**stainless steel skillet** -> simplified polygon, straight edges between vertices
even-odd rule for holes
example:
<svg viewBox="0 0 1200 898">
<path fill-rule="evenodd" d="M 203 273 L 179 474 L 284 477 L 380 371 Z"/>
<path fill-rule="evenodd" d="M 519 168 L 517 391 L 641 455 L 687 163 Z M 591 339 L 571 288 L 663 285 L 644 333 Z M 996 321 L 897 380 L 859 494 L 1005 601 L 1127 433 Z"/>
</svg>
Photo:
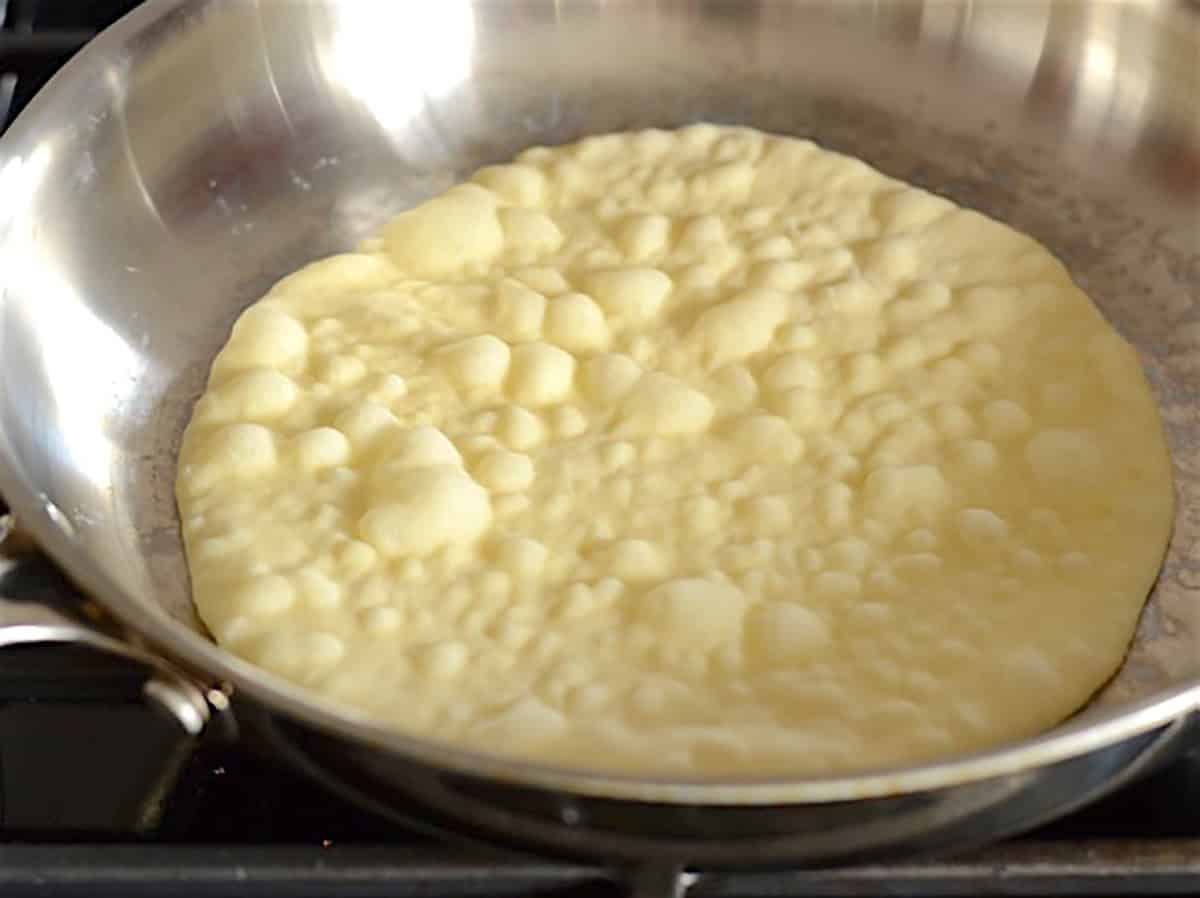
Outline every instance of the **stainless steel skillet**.
<svg viewBox="0 0 1200 898">
<path fill-rule="evenodd" d="M 0 584 L 0 643 L 77 638 L 154 660 L 154 694 L 194 729 L 233 693 L 237 712 L 297 762 L 376 808 L 424 805 L 430 819 L 541 850 L 656 864 L 833 863 L 897 852 L 957 849 L 1024 828 L 1094 797 L 1169 753 L 1200 706 L 1200 193 L 1200 12 L 1181 2 L 920 2 L 639 0 L 447 0 L 425 4 L 360 0 L 162 0 L 146 4 L 96 40 L 45 89 L 0 144 L 0 490 L 40 547 L 117 621 L 117 639 L 81 617 L 29 603 L 28 562 L 7 561 Z M 283 273 L 354 242 L 397 210 L 525 147 L 613 129 L 675 125 L 705 118 L 812 137 L 994 215 L 1040 238 L 1059 254 L 1111 319 L 1141 350 L 1168 422 L 1180 502 L 1170 553 L 1123 671 L 1086 712 L 1041 738 L 934 765 L 823 780 L 649 781 L 522 765 L 405 738 L 326 705 L 220 651 L 204 634 L 192 612 L 172 495 L 176 442 L 212 358 L 237 313 Z"/>
</svg>

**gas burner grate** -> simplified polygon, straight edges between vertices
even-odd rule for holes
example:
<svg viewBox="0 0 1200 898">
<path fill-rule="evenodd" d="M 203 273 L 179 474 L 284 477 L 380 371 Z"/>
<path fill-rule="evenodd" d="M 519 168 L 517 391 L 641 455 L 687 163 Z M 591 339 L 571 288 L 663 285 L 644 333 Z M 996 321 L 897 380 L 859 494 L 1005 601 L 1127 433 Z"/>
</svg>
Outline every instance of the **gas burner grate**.
<svg viewBox="0 0 1200 898">
<path fill-rule="evenodd" d="M 101 29 L 137 5 L 141 0 L 11 0 L 0 0 L 0 130 L 4 129 L 61 65 Z"/>
<path fill-rule="evenodd" d="M 36 888 L 51 890 L 58 896 L 134 898 L 164 895 L 237 895 L 246 898 L 335 894 L 342 898 L 432 898 L 436 896 L 610 898 L 671 893 L 670 871 L 647 871 L 644 884 L 637 875 L 601 868 L 539 860 L 474 856 L 440 846 L 385 845 L 161 846 L 149 851 L 134 845 L 78 845 L 66 852 L 47 846 L 5 846 L 0 891 L 7 895 L 34 894 Z M 804 895 L 844 898 L 964 898 L 986 894 L 995 898 L 1195 896 L 1200 869 L 1200 839 L 1179 840 L 1064 842 L 1047 847 L 1012 842 L 953 860 L 873 865 L 846 869 L 687 874 L 684 898 L 781 898 Z"/>
<path fill-rule="evenodd" d="M 15 73 L 6 72 L 0 75 L 0 129 L 8 122 L 18 78 Z"/>
</svg>

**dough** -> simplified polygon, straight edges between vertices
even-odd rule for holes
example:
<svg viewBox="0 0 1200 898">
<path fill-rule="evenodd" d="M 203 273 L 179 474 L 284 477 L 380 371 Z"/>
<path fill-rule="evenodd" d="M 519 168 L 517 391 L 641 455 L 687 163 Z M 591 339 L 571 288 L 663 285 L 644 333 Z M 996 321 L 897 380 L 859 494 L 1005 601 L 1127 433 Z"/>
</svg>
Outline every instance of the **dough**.
<svg viewBox="0 0 1200 898">
<path fill-rule="evenodd" d="M 177 491 L 196 604 L 219 643 L 254 663 L 404 731 L 492 752 L 567 765 L 654 774 L 820 774 L 919 762 L 1034 735 L 1075 711 L 1119 666 L 1168 540 L 1174 502 L 1161 424 L 1137 358 L 1044 247 L 1008 227 L 807 142 L 742 129 L 703 126 L 591 137 L 569 147 L 533 149 L 398 217 L 358 251 L 320 261 L 283 280 L 236 322 L 183 439 Z"/>
</svg>

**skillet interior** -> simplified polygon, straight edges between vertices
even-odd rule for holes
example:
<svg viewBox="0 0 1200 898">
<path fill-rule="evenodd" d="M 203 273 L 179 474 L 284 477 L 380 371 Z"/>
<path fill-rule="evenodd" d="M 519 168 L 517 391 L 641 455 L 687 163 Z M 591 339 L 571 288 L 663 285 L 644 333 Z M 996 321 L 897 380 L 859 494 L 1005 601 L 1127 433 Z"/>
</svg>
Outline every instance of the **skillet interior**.
<svg viewBox="0 0 1200 898">
<path fill-rule="evenodd" d="M 1200 364 L 1200 124 L 1194 97 L 1200 78 L 1200 25 L 1172 4 L 775 2 L 445 2 L 437 5 L 194 1 L 145 6 L 99 40 L 40 97 L 0 144 L 0 287 L 3 291 L 0 418 L 0 487 L 36 535 L 85 585 L 102 587 L 119 615 L 185 647 L 184 655 L 203 666 L 217 659 L 239 679 L 263 678 L 187 637 L 202 633 L 191 607 L 172 492 L 178 438 L 212 359 L 236 314 L 280 276 L 313 258 L 348 247 L 394 212 L 442 189 L 480 165 L 505 159 L 531 144 L 563 142 L 587 133 L 714 119 L 809 137 L 1002 219 L 1036 236 L 1060 256 L 1120 331 L 1140 348 L 1167 422 L 1180 502 L 1170 553 L 1127 664 L 1088 714 L 1200 679 L 1200 433 L 1196 422 Z"/>
</svg>

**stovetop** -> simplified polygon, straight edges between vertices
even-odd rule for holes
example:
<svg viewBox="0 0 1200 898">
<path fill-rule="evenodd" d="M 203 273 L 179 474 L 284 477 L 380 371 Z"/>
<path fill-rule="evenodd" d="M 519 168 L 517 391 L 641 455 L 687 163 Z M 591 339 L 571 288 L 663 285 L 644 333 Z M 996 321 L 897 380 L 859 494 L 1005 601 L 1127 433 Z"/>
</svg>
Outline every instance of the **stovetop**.
<svg viewBox="0 0 1200 898">
<path fill-rule="evenodd" d="M 248 743 L 212 736 L 193 742 L 143 704 L 140 670 L 84 649 L 41 647 L 0 651 L 0 895 L 40 894 L 53 885 L 56 894 L 100 896 L 220 895 L 453 896 L 616 896 L 625 894 L 620 871 L 494 854 L 405 829 L 346 803 Z M 1200 895 L 1200 745 L 1160 772 L 1078 813 L 1024 836 L 953 861 L 927 861 L 827 871 L 779 871 L 704 875 L 689 896 L 867 895 Z"/>
<path fill-rule="evenodd" d="M 0 895 L 179 896 L 297 895 L 370 896 L 612 896 L 626 894 L 619 871 L 503 856 L 408 830 L 345 803 L 250 744 L 210 735 L 194 742 L 146 706 L 140 695 L 141 671 L 75 647 L 39 647 L 0 652 Z M 799 871 L 705 874 L 691 887 L 693 896 L 870 895 L 1200 895 L 1200 744 L 1169 767 L 1097 804 L 1040 830 L 966 857 L 823 872 Z M 0 0 L 0 128 L 8 122 L 55 70 L 99 29 L 137 4 L 139 0 Z"/>
</svg>

